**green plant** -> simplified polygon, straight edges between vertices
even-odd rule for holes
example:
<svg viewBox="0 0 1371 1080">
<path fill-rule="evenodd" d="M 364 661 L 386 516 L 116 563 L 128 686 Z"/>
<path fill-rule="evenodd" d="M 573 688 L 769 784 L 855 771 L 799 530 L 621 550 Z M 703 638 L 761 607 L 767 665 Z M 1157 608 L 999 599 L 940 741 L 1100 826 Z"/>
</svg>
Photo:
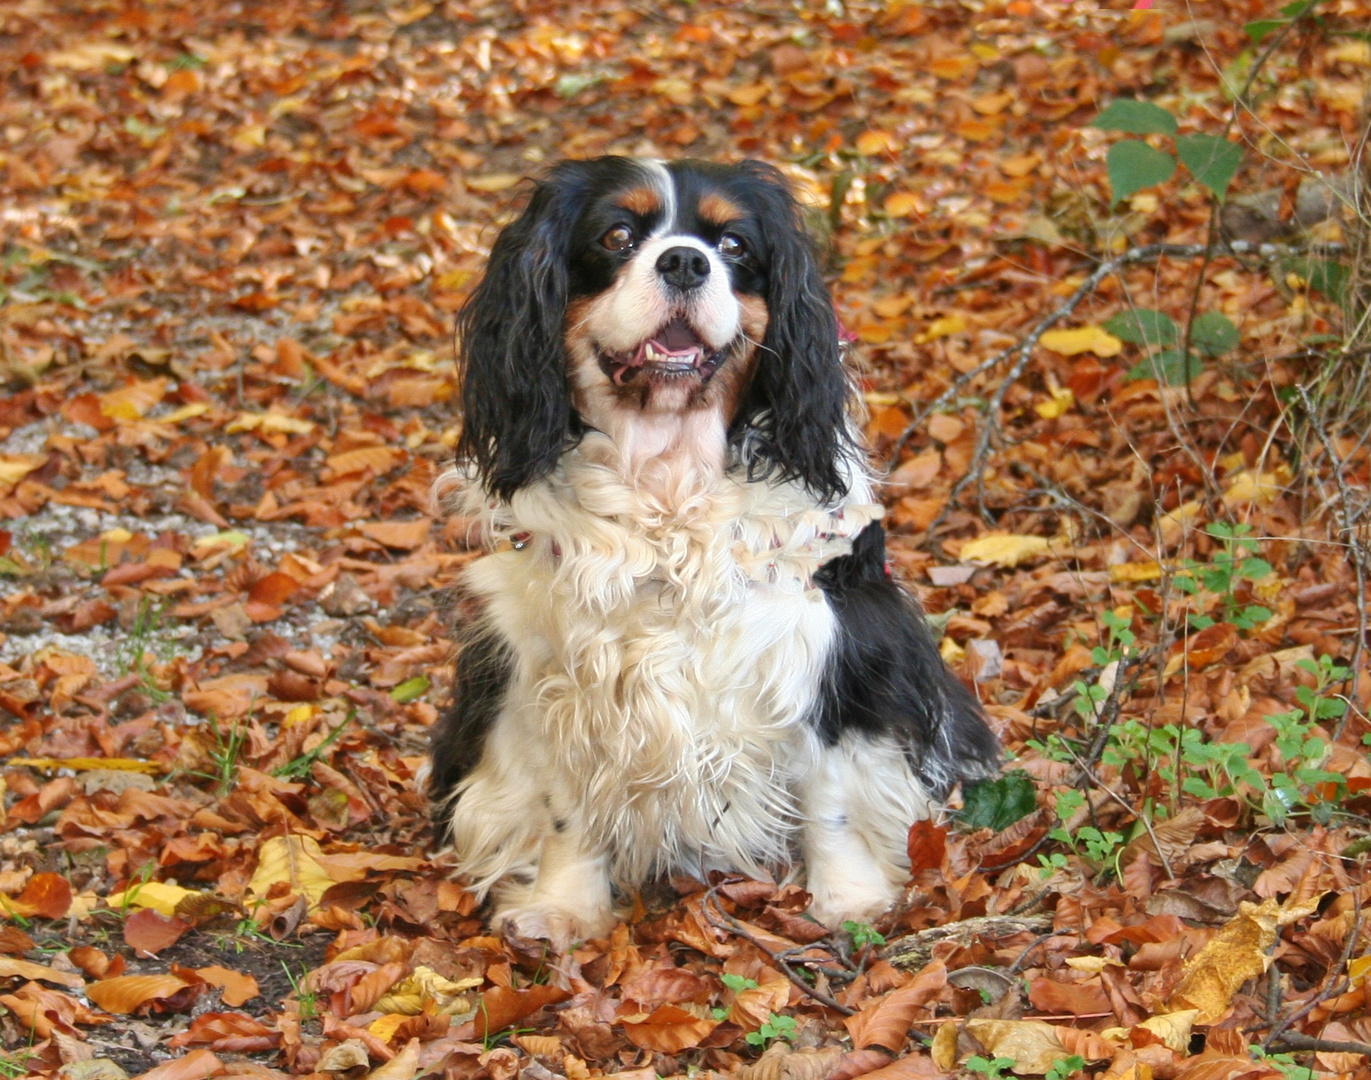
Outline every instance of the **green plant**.
<svg viewBox="0 0 1371 1080">
<path fill-rule="evenodd" d="M 1273 572 L 1271 564 L 1258 555 L 1259 543 L 1251 534 L 1252 525 L 1215 522 L 1207 527 L 1206 533 L 1219 541 L 1221 550 L 1215 552 L 1207 565 L 1190 562 L 1174 578 L 1175 587 L 1188 595 L 1197 595 L 1203 590 L 1218 597 L 1222 620 L 1244 630 L 1250 630 L 1272 618 L 1272 612 L 1262 605 L 1239 602 L 1237 592 L 1242 582 L 1257 583 Z M 1188 622 L 1192 629 L 1203 630 L 1217 621 L 1206 613 L 1191 614 Z"/>
<path fill-rule="evenodd" d="M 990 1059 L 976 1055 L 969 1058 L 965 1064 L 968 1070 L 983 1074 L 989 1080 L 1005 1080 L 1005 1073 L 1016 1064 L 1015 1059 L 1004 1057 L 997 1057 Z"/>
<path fill-rule="evenodd" d="M 886 945 L 886 938 L 868 924 L 852 921 L 845 921 L 842 925 L 842 929 L 852 936 L 854 946 L 859 950 L 872 945 L 881 946 Z"/>
<path fill-rule="evenodd" d="M 1086 1062 L 1081 1055 L 1070 1055 L 1070 1056 L 1056 1060 L 1045 1075 L 1045 1080 L 1067 1080 L 1067 1078 L 1084 1069 Z"/>
<path fill-rule="evenodd" d="M 1266 1051 L 1259 1045 L 1251 1045 L 1248 1050 L 1254 1059 L 1267 1062 L 1281 1072 L 1287 1080 L 1314 1080 L 1315 1072 L 1310 1068 L 1299 1064 L 1291 1053 L 1277 1053 L 1273 1054 Z"/>
<path fill-rule="evenodd" d="M 274 770 L 273 775 L 281 778 L 292 779 L 303 779 L 308 776 L 313 765 L 322 755 L 326 749 L 340 737 L 344 729 L 356 716 L 356 710 L 350 710 L 344 720 L 331 729 L 328 734 L 318 745 Z"/>
<path fill-rule="evenodd" d="M 1022 770 L 1008 770 L 998 777 L 966 786 L 964 790 L 964 803 L 956 818 L 965 827 L 972 830 L 986 828 L 999 832 L 1036 810 L 1036 787 L 1028 773 Z"/>
<path fill-rule="evenodd" d="M 772 1012 L 767 1021 L 757 1030 L 746 1034 L 745 1041 L 750 1045 L 768 1048 L 777 1038 L 792 1042 L 797 1038 L 796 1022 L 793 1017 Z"/>
<path fill-rule="evenodd" d="M 116 664 L 120 675 L 136 674 L 139 679 L 139 686 L 155 703 L 160 704 L 170 700 L 172 695 L 158 686 L 147 667 L 147 652 L 162 630 L 162 616 L 166 608 L 166 602 L 155 603 L 148 597 L 144 597 L 140 603 L 128 636 L 120 645 L 117 655 Z M 162 648 L 168 660 L 175 646 Z"/>
<path fill-rule="evenodd" d="M 233 789 L 236 779 L 240 755 L 247 736 L 246 732 L 236 719 L 227 736 L 219 726 L 216 718 L 212 712 L 208 718 L 215 737 L 215 746 L 207 750 L 215 768 L 213 776 L 217 783 L 217 795 L 222 796 L 226 795 Z"/>
<path fill-rule="evenodd" d="M 721 975 L 721 980 L 725 986 L 736 994 L 741 993 L 746 990 L 757 988 L 759 984 L 751 978 L 731 973 L 725 973 Z M 726 1019 L 730 1012 L 730 1007 L 714 1007 L 711 1012 L 714 1019 L 722 1021 Z"/>
<path fill-rule="evenodd" d="M 298 977 L 294 974 L 286 963 L 282 960 L 281 965 L 299 1005 L 299 1015 L 301 1020 L 308 1020 L 317 1018 L 319 1014 L 318 1005 L 318 992 L 308 987 L 308 972 L 302 963 Z"/>
<path fill-rule="evenodd" d="M 1085 803 L 1085 796 L 1079 791 L 1068 789 L 1057 793 L 1056 808 L 1059 824 L 1047 833 L 1049 838 L 1065 844 L 1096 872 L 1111 868 L 1117 873 L 1117 860 L 1122 848 L 1124 837 L 1119 832 L 1101 830 L 1093 826 L 1079 826 L 1073 834 L 1067 827 L 1068 822 Z M 1041 875 L 1047 877 L 1068 864 L 1061 852 L 1039 857 Z"/>
</svg>

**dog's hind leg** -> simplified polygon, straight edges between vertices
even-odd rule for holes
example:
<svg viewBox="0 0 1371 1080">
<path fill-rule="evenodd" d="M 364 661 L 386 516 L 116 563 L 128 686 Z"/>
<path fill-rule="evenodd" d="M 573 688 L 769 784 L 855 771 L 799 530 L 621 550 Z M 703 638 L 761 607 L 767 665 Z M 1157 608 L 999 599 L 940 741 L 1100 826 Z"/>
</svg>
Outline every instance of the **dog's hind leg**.
<svg viewBox="0 0 1371 1080">
<path fill-rule="evenodd" d="M 807 871 L 807 887 L 813 898 L 809 914 L 826 925 L 837 928 L 846 921 L 870 923 L 893 905 L 907 876 L 906 836 L 912 821 L 929 816 L 930 804 L 926 792 L 914 777 L 900 747 L 891 740 L 854 735 L 816 752 L 814 768 L 801 788 L 801 807 L 804 818 L 803 852 Z"/>
</svg>

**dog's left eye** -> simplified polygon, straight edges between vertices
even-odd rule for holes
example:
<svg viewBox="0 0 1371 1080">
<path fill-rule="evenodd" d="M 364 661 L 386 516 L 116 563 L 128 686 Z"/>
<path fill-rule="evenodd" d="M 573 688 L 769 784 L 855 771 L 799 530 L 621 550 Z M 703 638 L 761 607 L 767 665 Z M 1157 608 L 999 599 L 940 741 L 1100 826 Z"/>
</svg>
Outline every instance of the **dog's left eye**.
<svg viewBox="0 0 1371 1080">
<path fill-rule="evenodd" d="M 624 225 L 620 225 L 612 228 L 603 235 L 600 241 L 603 247 L 611 251 L 620 251 L 626 249 L 633 243 L 634 235 L 631 229 Z"/>
<path fill-rule="evenodd" d="M 732 233 L 726 233 L 720 238 L 717 248 L 722 255 L 732 257 L 738 257 L 744 254 L 746 250 L 746 245 L 742 238 Z"/>
</svg>

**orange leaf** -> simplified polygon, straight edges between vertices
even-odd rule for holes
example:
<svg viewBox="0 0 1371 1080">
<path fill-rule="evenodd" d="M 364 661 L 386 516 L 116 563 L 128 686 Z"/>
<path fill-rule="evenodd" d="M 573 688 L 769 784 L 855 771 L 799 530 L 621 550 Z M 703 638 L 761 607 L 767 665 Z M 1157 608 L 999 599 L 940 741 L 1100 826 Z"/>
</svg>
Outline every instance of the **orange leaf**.
<svg viewBox="0 0 1371 1080">
<path fill-rule="evenodd" d="M 642 1023 L 624 1022 L 623 1027 L 624 1036 L 636 1046 L 666 1054 L 675 1054 L 695 1047 L 717 1027 L 719 1022 L 707 1016 L 699 1017 L 681 1006 L 665 1005 L 657 1007 Z"/>
<path fill-rule="evenodd" d="M 366 446 L 329 456 L 326 461 L 326 465 L 334 477 L 338 477 L 370 470 L 377 475 L 384 474 L 396 466 L 405 456 L 403 451 L 389 446 Z"/>
<path fill-rule="evenodd" d="M 932 821 L 926 820 L 913 823 L 910 829 L 907 842 L 911 876 L 925 869 L 938 869 L 942 864 L 946 846 L 947 827 L 935 825 Z"/>
<path fill-rule="evenodd" d="M 183 1057 L 168 1062 L 138 1076 L 133 1080 L 204 1080 L 208 1078 L 223 1075 L 227 1070 L 226 1066 L 208 1049 L 197 1049 Z"/>
<path fill-rule="evenodd" d="M 189 924 L 178 918 L 166 916 L 151 908 L 143 908 L 133 913 L 124 921 L 124 941 L 142 958 L 155 957 L 158 952 L 171 946 L 190 928 Z"/>
<path fill-rule="evenodd" d="M 249 591 L 249 601 L 270 606 L 278 606 L 300 588 L 299 582 L 289 575 L 278 571 L 268 575 L 255 583 Z"/>
<path fill-rule="evenodd" d="M 845 1018 L 844 1023 L 852 1037 L 854 1048 L 861 1049 L 878 1047 L 898 1054 L 906 1044 L 911 1024 L 924 1010 L 925 1006 L 939 995 L 947 981 L 947 972 L 943 963 L 935 961 L 929 964 L 907 985 L 870 1004 L 855 1015 Z"/>
<path fill-rule="evenodd" d="M 425 517 L 411 521 L 403 522 L 362 522 L 357 525 L 358 531 L 368 538 L 387 547 L 405 550 L 412 550 L 422 545 L 428 538 L 431 526 L 431 521 Z"/>
<path fill-rule="evenodd" d="M 69 882 L 57 873 L 39 873 L 30 878 L 19 896 L 0 898 L 0 903 L 8 913 L 26 918 L 37 917 L 55 919 L 65 916 L 72 902 L 72 891 Z"/>
<path fill-rule="evenodd" d="M 192 1020 L 189 1029 L 168 1040 L 167 1046 L 175 1048 L 196 1044 L 208 1044 L 212 1049 L 225 1052 L 246 1053 L 274 1050 L 280 1045 L 281 1034 L 246 1014 L 227 1012 L 203 1013 Z"/>
<path fill-rule="evenodd" d="M 499 986 L 492 987 L 483 994 L 475 1021 L 477 1038 L 483 1038 L 529 1016 L 546 1005 L 559 1003 L 571 995 L 568 991 L 549 985 L 535 985 L 526 989 L 516 990 Z"/>
<path fill-rule="evenodd" d="M 168 974 L 120 976 L 94 983 L 87 987 L 87 997 L 98 1006 L 108 1012 L 120 1014 L 129 1014 L 148 1002 L 169 998 L 190 986 L 186 980 Z"/>
</svg>

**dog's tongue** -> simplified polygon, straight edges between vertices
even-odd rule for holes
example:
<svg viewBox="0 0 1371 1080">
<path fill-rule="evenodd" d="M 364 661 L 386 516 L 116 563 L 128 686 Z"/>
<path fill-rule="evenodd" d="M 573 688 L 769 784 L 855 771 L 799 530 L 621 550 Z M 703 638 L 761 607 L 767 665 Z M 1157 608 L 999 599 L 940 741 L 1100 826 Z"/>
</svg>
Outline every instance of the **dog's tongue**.
<svg viewBox="0 0 1371 1080">
<path fill-rule="evenodd" d="M 662 351 L 673 353 L 683 353 L 693 349 L 701 348 L 703 343 L 691 328 L 685 319 L 677 318 L 670 322 L 652 337 L 654 342 Z"/>
</svg>

